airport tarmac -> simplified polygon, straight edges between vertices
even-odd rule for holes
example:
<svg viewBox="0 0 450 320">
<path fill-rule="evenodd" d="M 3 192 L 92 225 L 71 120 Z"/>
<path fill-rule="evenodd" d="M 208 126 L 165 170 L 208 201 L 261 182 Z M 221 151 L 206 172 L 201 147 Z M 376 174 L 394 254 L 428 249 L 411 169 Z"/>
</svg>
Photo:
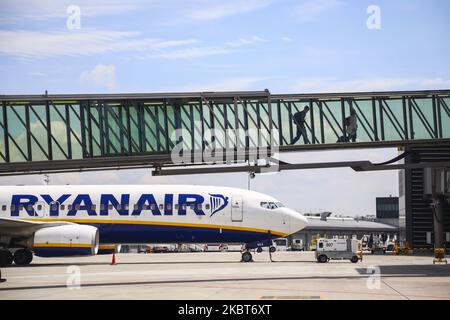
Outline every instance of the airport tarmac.
<svg viewBox="0 0 450 320">
<path fill-rule="evenodd" d="M 364 255 L 363 261 L 355 264 L 348 261 L 333 261 L 323 264 L 315 263 L 313 252 L 276 252 L 272 255 L 275 262 L 270 262 L 267 252 L 254 255 L 254 262 L 248 263 L 239 262 L 241 253 L 235 252 L 221 253 L 208 252 L 200 253 L 122 254 L 116 254 L 117 265 L 110 265 L 112 255 L 70 258 L 34 258 L 32 265 L 23 267 L 14 266 L 2 269 L 2 275 L 7 281 L 0 284 L 0 299 L 200 299 L 350 299 L 450 299 L 450 265 L 433 265 L 431 256 Z"/>
</svg>

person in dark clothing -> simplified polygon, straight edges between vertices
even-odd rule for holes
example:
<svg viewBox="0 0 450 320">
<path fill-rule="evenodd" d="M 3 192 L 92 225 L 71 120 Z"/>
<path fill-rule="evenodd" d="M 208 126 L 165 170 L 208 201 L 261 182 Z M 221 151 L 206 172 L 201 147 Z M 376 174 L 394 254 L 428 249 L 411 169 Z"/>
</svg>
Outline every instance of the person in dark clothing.
<svg viewBox="0 0 450 320">
<path fill-rule="evenodd" d="M 357 127 L 358 129 L 357 122 L 357 117 L 356 112 L 353 107 L 351 107 L 350 112 L 350 116 L 346 118 L 347 123 L 346 124 L 346 129 L 347 133 L 348 141 L 356 142 L 357 134 Z"/>
<path fill-rule="evenodd" d="M 310 143 L 307 136 L 305 124 L 305 117 L 309 110 L 309 106 L 305 106 L 303 110 L 298 112 L 294 114 L 293 118 L 295 125 L 296 123 L 297 129 L 296 135 L 293 140 L 291 144 L 295 144 L 300 138 L 302 136 L 303 136 L 304 144 L 308 144 Z"/>
</svg>

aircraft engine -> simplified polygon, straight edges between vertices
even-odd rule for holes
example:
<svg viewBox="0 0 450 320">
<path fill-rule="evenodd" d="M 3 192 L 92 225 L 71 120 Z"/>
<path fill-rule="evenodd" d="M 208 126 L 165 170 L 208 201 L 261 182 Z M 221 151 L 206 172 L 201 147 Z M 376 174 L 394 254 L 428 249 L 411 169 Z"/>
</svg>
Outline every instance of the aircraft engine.
<svg viewBox="0 0 450 320">
<path fill-rule="evenodd" d="M 80 256 L 88 256 L 97 254 L 99 245 L 99 233 L 96 227 L 85 225 L 67 225 L 44 228 L 35 232 L 33 244 L 33 251 L 36 256 L 45 257 Z"/>
</svg>

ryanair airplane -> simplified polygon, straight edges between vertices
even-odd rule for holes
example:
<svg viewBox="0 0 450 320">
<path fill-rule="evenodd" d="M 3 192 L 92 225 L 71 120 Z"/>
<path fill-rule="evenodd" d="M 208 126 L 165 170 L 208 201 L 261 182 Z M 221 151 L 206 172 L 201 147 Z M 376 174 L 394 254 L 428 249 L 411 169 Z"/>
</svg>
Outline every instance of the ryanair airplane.
<svg viewBox="0 0 450 320">
<path fill-rule="evenodd" d="M 7 266 L 12 264 L 25 265 L 31 262 L 34 255 L 42 257 L 50 257 L 95 255 L 106 251 L 101 248 L 111 248 L 112 244 L 131 243 L 246 243 L 246 250 L 242 255 L 242 261 L 249 262 L 252 258 L 249 249 L 271 245 L 272 239 L 286 236 L 302 229 L 307 225 L 307 219 L 300 214 L 283 206 L 281 202 L 264 194 L 246 190 L 224 187 L 181 185 L 143 185 L 67 186 L 0 186 L 0 266 Z"/>
</svg>

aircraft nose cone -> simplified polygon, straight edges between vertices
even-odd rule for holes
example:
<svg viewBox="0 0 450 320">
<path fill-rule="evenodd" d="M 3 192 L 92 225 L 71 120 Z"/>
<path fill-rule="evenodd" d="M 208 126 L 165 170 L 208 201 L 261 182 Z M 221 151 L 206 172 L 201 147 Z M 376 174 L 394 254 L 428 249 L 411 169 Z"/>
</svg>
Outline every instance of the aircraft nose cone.
<svg viewBox="0 0 450 320">
<path fill-rule="evenodd" d="M 291 230 L 291 234 L 301 230 L 308 226 L 308 222 L 307 218 L 302 215 L 298 213 L 294 214 L 296 215 L 291 216 L 291 224 L 290 222 Z"/>
</svg>

